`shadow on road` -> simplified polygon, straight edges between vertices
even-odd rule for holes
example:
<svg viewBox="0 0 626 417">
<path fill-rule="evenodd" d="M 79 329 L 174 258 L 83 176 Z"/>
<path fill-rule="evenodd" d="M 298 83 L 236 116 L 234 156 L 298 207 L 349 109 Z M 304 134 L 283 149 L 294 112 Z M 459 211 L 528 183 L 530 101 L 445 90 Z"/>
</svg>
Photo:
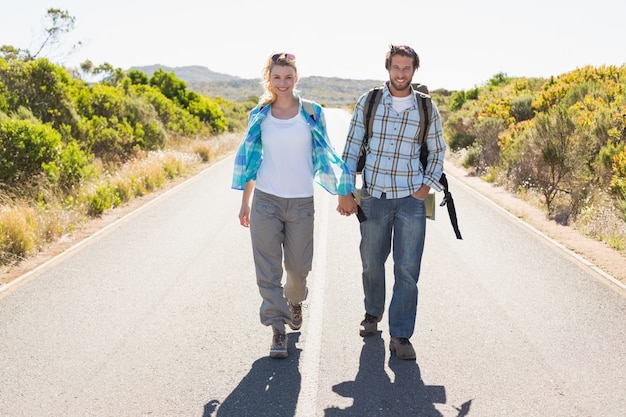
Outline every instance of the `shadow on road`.
<svg viewBox="0 0 626 417">
<path fill-rule="evenodd" d="M 388 367 L 396 374 L 393 383 L 384 368 L 386 353 L 385 346 L 380 332 L 375 336 L 365 338 L 360 358 L 360 366 L 354 381 L 346 381 L 334 386 L 333 391 L 342 396 L 354 399 L 353 406 L 343 409 L 333 407 L 325 410 L 325 417 L 402 416 L 442 417 L 441 413 L 434 407 L 435 402 L 445 404 L 446 400 L 445 386 L 425 386 L 421 378 L 419 366 L 416 362 L 400 360 L 394 355 L 389 358 Z"/>
<path fill-rule="evenodd" d="M 300 336 L 300 332 L 288 333 L 289 351 L 288 359 L 273 359 L 268 356 L 261 358 L 254 362 L 250 371 L 228 397 L 221 403 L 217 400 L 212 400 L 205 405 L 203 417 L 231 417 L 262 416 L 291 417 L 295 415 L 297 401 L 301 385 L 301 376 L 299 372 L 299 362 L 301 350 L 296 347 Z"/>
</svg>

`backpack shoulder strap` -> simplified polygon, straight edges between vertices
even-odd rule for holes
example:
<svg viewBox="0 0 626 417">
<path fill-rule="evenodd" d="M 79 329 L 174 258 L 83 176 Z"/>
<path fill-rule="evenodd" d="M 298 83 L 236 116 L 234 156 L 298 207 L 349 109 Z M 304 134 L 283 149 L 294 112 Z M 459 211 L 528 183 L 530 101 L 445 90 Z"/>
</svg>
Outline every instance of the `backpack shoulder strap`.
<svg viewBox="0 0 626 417">
<path fill-rule="evenodd" d="M 311 118 L 314 121 L 316 121 L 315 116 L 314 108 L 313 104 L 310 100 L 304 99 L 302 99 L 303 108 L 304 108 L 307 113 Z"/>
<path fill-rule="evenodd" d="M 429 130 L 430 117 L 432 113 L 432 104 L 431 99 L 429 95 L 418 91 L 415 92 L 418 104 L 418 108 L 420 112 L 420 134 L 418 139 L 418 143 L 422 145 L 425 141 Z"/>
<path fill-rule="evenodd" d="M 369 91 L 368 95 L 365 102 L 364 112 L 364 128 L 365 126 L 364 141 L 366 145 L 371 136 L 373 121 L 372 113 L 376 108 L 379 102 L 382 95 L 382 87 L 375 87 Z"/>
<path fill-rule="evenodd" d="M 416 92 L 421 92 L 425 94 L 429 94 L 429 91 L 427 86 L 423 84 L 419 83 L 413 83 L 412 86 Z"/>
<path fill-rule="evenodd" d="M 373 119 L 374 119 L 373 115 L 382 95 L 382 87 L 375 87 L 369 91 L 365 100 L 363 112 L 364 120 L 363 119 L 364 127 L 364 133 L 358 158 L 357 160 L 356 173 L 360 174 L 365 166 L 365 162 L 368 150 L 368 145 L 369 139 L 372 133 Z"/>
</svg>

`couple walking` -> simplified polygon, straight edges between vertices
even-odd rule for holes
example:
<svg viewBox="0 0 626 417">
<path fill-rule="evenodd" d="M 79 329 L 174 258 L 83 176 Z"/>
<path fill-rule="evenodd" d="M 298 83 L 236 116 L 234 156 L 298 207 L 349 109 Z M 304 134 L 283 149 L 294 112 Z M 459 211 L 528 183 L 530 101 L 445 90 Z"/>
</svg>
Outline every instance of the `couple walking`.
<svg viewBox="0 0 626 417">
<path fill-rule="evenodd" d="M 385 262 L 393 249 L 394 269 L 394 287 L 388 313 L 390 340 L 389 349 L 401 359 L 415 360 L 415 351 L 410 341 L 415 325 L 418 296 L 417 285 L 425 239 L 426 213 L 424 201 L 431 188 L 441 192 L 440 178 L 446 146 L 443 138 L 440 115 L 433 102 L 427 139 L 428 163 L 423 170 L 420 163 L 420 146 L 416 144 L 420 115 L 411 80 L 419 66 L 419 56 L 410 46 L 393 44 L 385 55 L 385 65 L 390 78 L 382 87 L 382 96 L 376 109 L 372 109 L 373 125 L 362 174 L 365 183 L 358 204 L 355 198 L 355 173 L 364 138 L 364 110 L 367 93 L 360 97 L 353 113 L 342 157 L 335 152 L 329 141 L 322 107 L 317 103 L 303 99 L 296 89 L 298 74 L 295 55 L 288 53 L 275 53 L 268 58 L 263 71 L 264 92 L 255 108 L 249 113 L 247 131 L 236 154 L 232 187 L 243 191 L 239 220 L 241 225 L 250 229 L 257 284 L 261 295 L 260 318 L 262 324 L 273 328 L 270 357 L 283 358 L 288 356 L 288 339 L 285 326 L 297 331 L 303 323 L 302 302 L 308 297 L 307 277 L 312 267 L 314 214 L 314 183 L 318 183 L 330 193 L 338 196 L 337 212 L 348 217 L 361 209 L 367 220 L 360 222 L 364 317 L 360 324 L 360 336 L 376 335 L 385 307 Z"/>
</svg>

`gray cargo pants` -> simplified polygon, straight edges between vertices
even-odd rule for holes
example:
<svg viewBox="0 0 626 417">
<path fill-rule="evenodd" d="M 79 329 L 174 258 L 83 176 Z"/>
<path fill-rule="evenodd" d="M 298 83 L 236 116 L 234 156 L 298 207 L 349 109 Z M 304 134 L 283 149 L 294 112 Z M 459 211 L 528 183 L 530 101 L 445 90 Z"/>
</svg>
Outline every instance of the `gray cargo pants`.
<svg viewBox="0 0 626 417">
<path fill-rule="evenodd" d="M 255 189 L 250 216 L 250 230 L 257 282 L 262 301 L 260 309 L 260 319 L 262 324 L 267 326 L 271 325 L 275 330 L 284 332 L 286 323 L 291 323 L 291 314 L 287 303 L 299 304 L 306 299 L 308 291 L 306 280 L 312 266 L 313 249 L 314 203 L 313 197 L 297 198 L 282 198 Z M 286 278 L 283 290 L 283 253 Z"/>
</svg>

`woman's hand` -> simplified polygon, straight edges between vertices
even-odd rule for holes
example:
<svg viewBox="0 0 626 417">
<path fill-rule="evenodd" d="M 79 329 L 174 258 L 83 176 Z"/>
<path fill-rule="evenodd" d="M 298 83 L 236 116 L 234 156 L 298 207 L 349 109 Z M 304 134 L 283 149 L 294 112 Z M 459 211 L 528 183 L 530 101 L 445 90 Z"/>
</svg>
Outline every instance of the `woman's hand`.
<svg viewBox="0 0 626 417">
<path fill-rule="evenodd" d="M 242 204 L 239 214 L 239 218 L 240 224 L 244 227 L 249 227 L 250 223 L 250 210 L 251 212 L 250 206 L 246 204 Z"/>
<path fill-rule="evenodd" d="M 338 196 L 338 201 L 337 212 L 345 216 L 349 216 L 357 213 L 358 209 L 358 205 L 354 197 L 351 194 L 343 196 Z"/>
</svg>

